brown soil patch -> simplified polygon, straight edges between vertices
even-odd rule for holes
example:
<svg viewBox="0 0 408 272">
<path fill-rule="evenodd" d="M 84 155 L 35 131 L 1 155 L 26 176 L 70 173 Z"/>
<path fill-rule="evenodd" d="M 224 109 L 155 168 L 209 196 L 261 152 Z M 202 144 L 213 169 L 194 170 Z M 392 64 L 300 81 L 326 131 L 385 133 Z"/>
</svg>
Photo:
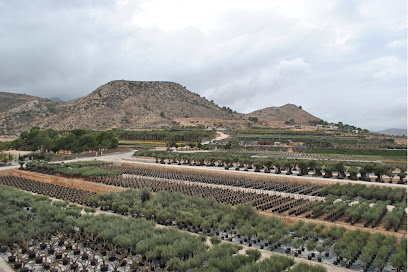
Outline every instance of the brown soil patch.
<svg viewBox="0 0 408 272">
<path fill-rule="evenodd" d="M 57 176 L 43 174 L 14 169 L 9 172 L 14 176 L 21 177 L 45 183 L 55 184 L 67 187 L 84 190 L 92 192 L 101 193 L 106 193 L 112 191 L 116 191 L 118 192 L 127 190 L 124 188 L 118 187 L 92 182 L 86 181 L 78 179 L 70 179 Z"/>
</svg>

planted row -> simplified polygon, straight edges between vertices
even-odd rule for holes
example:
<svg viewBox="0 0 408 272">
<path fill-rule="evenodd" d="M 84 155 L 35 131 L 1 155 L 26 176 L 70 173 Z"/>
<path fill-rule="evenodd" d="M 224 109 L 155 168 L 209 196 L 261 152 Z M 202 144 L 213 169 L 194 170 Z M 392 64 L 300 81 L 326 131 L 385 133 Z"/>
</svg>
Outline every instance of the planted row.
<svg viewBox="0 0 408 272">
<path fill-rule="evenodd" d="M 0 225 L 2 229 L 0 243 L 3 257 L 8 256 L 8 261 L 14 265 L 22 263 L 21 271 L 38 270 L 48 270 L 52 271 L 67 270 L 78 270 L 80 263 L 83 270 L 92 266 L 99 271 L 117 271 L 121 266 L 127 271 L 139 271 L 139 267 L 147 271 L 161 271 L 165 270 L 184 271 L 282 271 L 326 271 L 323 267 L 300 264 L 294 266 L 294 260 L 287 257 L 273 256 L 257 263 L 261 255 L 257 250 L 248 250 L 244 253 L 239 253 L 240 246 L 224 243 L 207 246 L 205 236 L 193 236 L 174 229 L 156 229 L 153 222 L 142 219 L 127 218 L 104 215 L 81 215 L 78 209 L 70 215 L 71 208 L 64 203 L 51 204 L 47 198 L 27 194 L 10 187 L 0 186 L 1 205 L 0 214 Z"/>
<path fill-rule="evenodd" d="M 191 154 L 166 152 L 158 151 L 151 151 L 149 152 L 136 152 L 133 156 L 153 157 L 156 159 L 156 163 L 160 163 L 164 164 L 166 159 L 169 164 L 174 163 L 198 166 L 216 166 L 225 168 L 227 170 L 234 167 L 235 170 L 245 169 L 244 171 L 255 168 L 254 172 L 260 172 L 263 168 L 265 173 L 270 173 L 273 169 L 275 174 L 281 174 L 282 170 L 286 169 L 286 175 L 293 175 L 293 170 L 297 170 L 297 176 L 309 175 L 310 171 L 312 176 L 318 177 L 357 180 L 371 181 L 370 174 L 376 174 L 375 182 L 384 182 L 383 177 L 385 175 L 389 177 L 390 184 L 396 175 L 399 177 L 398 184 L 404 184 L 406 175 L 406 165 L 376 164 L 372 163 L 356 165 L 356 162 L 351 163 L 345 162 L 349 165 L 347 168 L 345 163 L 341 161 L 335 162 L 330 162 L 318 160 L 285 159 L 272 157 L 263 159 L 259 159 L 242 155 L 238 153 L 232 154 L 208 153 L 204 154 L 190 153 Z M 333 176 L 333 172 L 337 172 L 337 176 Z M 393 172 L 400 170 L 397 174 Z"/>
</svg>

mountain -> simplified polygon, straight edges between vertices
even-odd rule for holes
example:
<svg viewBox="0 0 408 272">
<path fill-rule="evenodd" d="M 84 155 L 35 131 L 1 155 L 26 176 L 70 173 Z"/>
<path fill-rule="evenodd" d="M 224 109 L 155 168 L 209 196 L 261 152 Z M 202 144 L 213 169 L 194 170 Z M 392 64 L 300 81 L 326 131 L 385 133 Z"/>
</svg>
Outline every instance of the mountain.
<svg viewBox="0 0 408 272">
<path fill-rule="evenodd" d="M 49 125 L 61 129 L 71 129 L 76 127 L 83 128 L 99 129 L 116 128 L 126 128 L 130 129 L 143 128 L 160 127 L 164 125 L 171 125 L 174 118 L 196 118 L 200 117 L 207 118 L 236 119 L 234 115 L 213 104 L 204 98 L 187 90 L 186 88 L 176 83 L 168 82 L 137 82 L 120 80 L 122 81 L 113 81 L 98 88 L 93 92 L 87 96 L 70 101 L 64 104 L 63 110 L 56 114 L 54 124 L 50 123 Z"/>
<path fill-rule="evenodd" d="M 4 112 L 6 112 L 14 108 L 16 108 L 25 104 L 29 102 L 38 101 L 47 101 L 47 99 L 32 96 L 23 94 L 10 93 L 4 92 L 0 92 L 0 114 Z"/>
<path fill-rule="evenodd" d="M 375 133 L 389 135 L 396 136 L 400 136 L 407 135 L 407 129 L 391 128 L 389 129 L 388 129 L 380 131 L 376 131 Z"/>
<path fill-rule="evenodd" d="M 256 117 L 261 121 L 257 125 L 268 127 L 270 123 L 277 122 L 281 125 L 286 121 L 293 119 L 296 124 L 306 124 L 311 120 L 321 120 L 292 104 L 288 104 L 281 107 L 270 107 L 247 114 L 237 113 L 228 108 L 218 106 L 197 94 L 191 92 L 179 84 L 171 82 L 148 82 L 116 80 L 101 86 L 87 96 L 66 102 L 56 102 L 43 98 L 18 94 L 0 93 L 0 135 L 15 134 L 35 126 L 43 128 L 65 129 L 84 128 L 99 130 L 115 128 L 133 129 L 144 128 L 159 128 L 165 125 L 194 125 L 201 124 L 211 127 L 243 128 L 247 127 L 250 117 Z"/>
<path fill-rule="evenodd" d="M 267 121 L 265 122 L 276 121 L 288 121 L 293 119 L 295 124 L 306 124 L 312 120 L 319 121 L 320 119 L 306 112 L 302 108 L 292 104 L 287 104 L 280 107 L 270 107 L 258 110 L 245 115 L 249 118 L 250 117 L 257 117 L 260 122 Z"/>
<path fill-rule="evenodd" d="M 19 132 L 26 130 L 35 125 L 41 124 L 43 120 L 51 116 L 56 112 L 55 103 L 47 99 L 43 98 L 20 94 L 0 92 L 0 134 L 4 135 Z"/>
<path fill-rule="evenodd" d="M 54 102 L 61 102 L 64 100 L 62 100 L 58 97 L 51 97 L 48 99 Z"/>
</svg>

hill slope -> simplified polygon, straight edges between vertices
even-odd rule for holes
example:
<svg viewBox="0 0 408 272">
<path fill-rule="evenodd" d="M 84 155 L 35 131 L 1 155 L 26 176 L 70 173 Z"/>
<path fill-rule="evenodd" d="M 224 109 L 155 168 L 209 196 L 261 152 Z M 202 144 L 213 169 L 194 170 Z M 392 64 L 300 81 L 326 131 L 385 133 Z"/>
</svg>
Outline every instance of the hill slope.
<svg viewBox="0 0 408 272">
<path fill-rule="evenodd" d="M 27 130 L 34 126 L 45 128 L 63 129 L 86 128 L 100 130 L 115 128 L 133 129 L 142 128 L 159 128 L 164 125 L 181 124 L 185 123 L 189 125 L 203 124 L 212 126 L 220 124 L 225 127 L 234 128 L 241 128 L 246 127 L 249 117 L 256 117 L 261 121 L 286 121 L 294 118 L 296 123 L 305 124 L 310 120 L 320 120 L 292 104 L 288 104 L 281 107 L 270 107 L 247 114 L 234 113 L 230 109 L 222 108 L 192 92 L 179 84 L 171 82 L 147 82 L 118 80 L 110 82 L 98 88 L 87 96 L 66 102 L 55 102 L 48 99 L 23 95 L 4 93 L 0 93 L 2 110 L 0 110 L 0 135 L 17 134 L 23 130 Z"/>
<path fill-rule="evenodd" d="M 280 107 L 270 107 L 262 109 L 246 114 L 246 117 L 255 117 L 259 119 L 259 121 L 287 121 L 292 119 L 298 124 L 307 124 L 310 120 L 314 120 L 319 121 L 320 119 L 308 113 L 302 109 L 295 105 L 291 104 L 287 104 Z"/>
<path fill-rule="evenodd" d="M 48 99 L 25 95 L 0 92 L 0 133 L 3 135 L 16 133 L 30 128 L 35 125 L 41 124 L 46 119 L 56 112 L 56 104 Z"/>
<path fill-rule="evenodd" d="M 98 88 L 88 96 L 70 101 L 64 104 L 64 108 L 56 116 L 56 121 L 48 125 L 61 129 L 70 129 L 75 127 L 96 129 L 117 128 L 140 128 L 159 127 L 172 124 L 172 120 L 176 118 L 201 117 L 212 118 L 235 119 L 236 117 L 205 99 L 189 91 L 177 83 L 167 82 L 144 82 L 122 81 L 112 81 Z"/>
</svg>

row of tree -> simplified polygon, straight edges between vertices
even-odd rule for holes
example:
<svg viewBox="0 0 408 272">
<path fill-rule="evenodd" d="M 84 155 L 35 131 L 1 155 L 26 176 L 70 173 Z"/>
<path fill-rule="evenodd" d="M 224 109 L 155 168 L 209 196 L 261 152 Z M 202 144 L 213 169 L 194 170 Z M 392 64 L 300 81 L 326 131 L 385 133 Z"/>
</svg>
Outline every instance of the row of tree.
<svg viewBox="0 0 408 272">
<path fill-rule="evenodd" d="M 26 170 L 45 171 L 48 173 L 59 174 L 64 176 L 73 177 L 77 177 L 94 178 L 104 176 L 115 176 L 123 174 L 121 170 L 111 170 L 95 167 L 96 166 L 104 165 L 110 163 L 96 161 L 94 162 L 80 162 L 60 164 L 50 164 L 46 162 L 36 161 L 31 161 L 26 164 Z"/>
<path fill-rule="evenodd" d="M 174 128 L 159 130 L 149 130 L 137 131 L 119 130 L 115 130 L 116 136 L 121 140 L 147 141 L 168 141 L 168 139 L 177 142 L 196 142 L 201 143 L 201 140 L 206 137 L 212 137 L 216 134 L 214 130 L 207 130 L 202 127 L 197 128 L 195 127 L 172 127 Z"/>
<path fill-rule="evenodd" d="M 166 159 L 170 162 L 181 162 L 189 164 L 213 166 L 217 163 L 218 166 L 223 166 L 226 170 L 235 166 L 235 170 L 239 170 L 245 166 L 245 170 L 255 168 L 255 172 L 259 172 L 263 168 L 265 173 L 271 173 L 271 169 L 275 169 L 275 174 L 280 174 L 285 168 L 287 175 L 293 174 L 293 170 L 298 169 L 298 176 L 308 175 L 311 170 L 313 176 L 329 178 L 333 177 L 333 172 L 337 172 L 336 178 L 342 179 L 347 178 L 353 180 L 362 180 L 371 181 L 369 174 L 373 173 L 377 176 L 376 181 L 383 182 L 382 176 L 387 175 L 392 180 L 395 176 L 394 171 L 400 170 L 397 175 L 399 178 L 399 183 L 403 183 L 406 176 L 406 165 L 399 165 L 376 163 L 346 162 L 339 161 L 337 162 L 318 160 L 308 160 L 273 158 L 269 158 L 259 159 L 233 154 L 222 157 L 216 154 L 201 154 L 193 153 L 189 154 L 154 151 L 148 152 L 135 152 L 134 156 L 155 157 L 157 163 L 159 158 L 163 164 Z M 350 173 L 347 177 L 346 171 Z"/>
<path fill-rule="evenodd" d="M 0 151 L 0 163 L 6 163 L 12 161 L 14 157 L 13 156 L 13 155 L 9 153 L 5 153 Z"/>
</svg>

